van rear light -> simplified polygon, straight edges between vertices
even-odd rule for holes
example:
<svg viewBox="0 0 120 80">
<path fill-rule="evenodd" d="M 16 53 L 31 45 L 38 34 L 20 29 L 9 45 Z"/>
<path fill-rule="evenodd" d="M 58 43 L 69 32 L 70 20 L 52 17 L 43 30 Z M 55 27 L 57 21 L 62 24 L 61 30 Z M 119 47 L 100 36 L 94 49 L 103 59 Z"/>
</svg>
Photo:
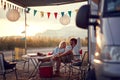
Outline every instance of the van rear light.
<svg viewBox="0 0 120 80">
<path fill-rule="evenodd" d="M 110 62 L 112 61 L 113 63 L 115 61 L 116 62 L 120 62 L 120 46 L 105 46 L 103 49 L 102 53 L 102 57 L 103 61 L 107 62 L 111 61 Z"/>
</svg>

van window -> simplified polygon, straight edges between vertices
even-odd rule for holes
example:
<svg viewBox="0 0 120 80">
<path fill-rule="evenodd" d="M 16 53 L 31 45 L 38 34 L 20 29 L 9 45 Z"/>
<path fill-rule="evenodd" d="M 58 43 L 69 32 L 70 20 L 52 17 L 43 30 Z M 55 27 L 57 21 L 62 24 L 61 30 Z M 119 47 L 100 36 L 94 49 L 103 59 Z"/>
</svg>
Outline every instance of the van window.
<svg viewBox="0 0 120 80">
<path fill-rule="evenodd" d="M 104 17 L 110 17 L 115 16 L 113 17 L 117 16 L 120 16 L 120 0 L 105 0 L 104 7 Z"/>
</svg>

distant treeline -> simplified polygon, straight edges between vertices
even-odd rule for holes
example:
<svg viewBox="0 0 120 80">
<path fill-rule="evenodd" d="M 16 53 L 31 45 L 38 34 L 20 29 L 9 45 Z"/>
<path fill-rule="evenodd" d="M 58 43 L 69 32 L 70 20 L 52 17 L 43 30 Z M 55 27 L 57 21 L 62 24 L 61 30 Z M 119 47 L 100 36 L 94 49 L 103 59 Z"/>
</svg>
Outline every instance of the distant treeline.
<svg viewBox="0 0 120 80">
<path fill-rule="evenodd" d="M 49 47 L 53 47 L 58 46 L 59 42 L 63 40 L 67 41 L 67 43 L 69 43 L 69 39 L 57 38 L 45 37 L 41 36 L 43 37 L 40 36 L 38 37 L 27 37 L 26 41 L 27 39 L 27 48 L 38 48 Z M 16 47 L 24 48 L 25 46 L 25 39 L 23 39 L 23 38 L 19 36 L 20 37 L 1 37 L 0 40 L 0 51 L 7 50 L 14 50 L 15 46 Z M 81 39 L 81 45 L 83 46 L 87 46 L 87 38 L 83 39 Z"/>
</svg>

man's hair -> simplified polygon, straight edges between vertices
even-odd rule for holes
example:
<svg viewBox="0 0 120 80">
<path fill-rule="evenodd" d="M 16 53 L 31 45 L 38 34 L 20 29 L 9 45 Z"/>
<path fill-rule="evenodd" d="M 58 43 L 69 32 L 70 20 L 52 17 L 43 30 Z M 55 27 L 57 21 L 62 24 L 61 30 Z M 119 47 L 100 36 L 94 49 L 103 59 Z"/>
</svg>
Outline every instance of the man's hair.
<svg viewBox="0 0 120 80">
<path fill-rule="evenodd" d="M 76 45 L 77 43 L 77 39 L 76 38 L 72 38 L 69 40 L 75 42 Z"/>
</svg>

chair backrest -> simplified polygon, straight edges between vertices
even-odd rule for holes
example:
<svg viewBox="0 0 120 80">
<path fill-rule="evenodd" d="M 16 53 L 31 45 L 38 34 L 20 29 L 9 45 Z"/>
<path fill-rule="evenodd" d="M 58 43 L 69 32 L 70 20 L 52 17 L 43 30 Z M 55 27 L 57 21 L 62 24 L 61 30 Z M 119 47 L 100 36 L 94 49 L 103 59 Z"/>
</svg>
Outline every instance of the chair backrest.
<svg viewBox="0 0 120 80">
<path fill-rule="evenodd" d="M 3 74 L 5 72 L 4 63 L 4 59 L 3 61 L 4 58 L 3 53 L 0 53 L 0 74 Z"/>
<path fill-rule="evenodd" d="M 88 52 L 86 51 L 83 56 L 82 59 L 82 66 L 88 66 L 88 59 L 89 55 L 88 57 Z"/>
</svg>

